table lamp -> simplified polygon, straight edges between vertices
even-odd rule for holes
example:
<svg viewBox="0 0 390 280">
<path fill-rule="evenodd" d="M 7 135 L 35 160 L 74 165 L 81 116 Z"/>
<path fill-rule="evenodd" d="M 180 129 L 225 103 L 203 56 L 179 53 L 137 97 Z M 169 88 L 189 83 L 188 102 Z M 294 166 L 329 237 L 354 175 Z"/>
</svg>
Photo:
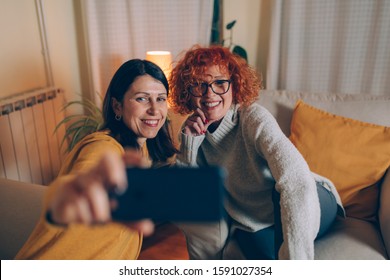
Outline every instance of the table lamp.
<svg viewBox="0 0 390 280">
<path fill-rule="evenodd" d="M 146 60 L 150 61 L 158 65 L 164 72 L 167 78 L 168 78 L 172 69 L 172 56 L 170 52 L 168 51 L 147 51 L 146 54 Z"/>
</svg>

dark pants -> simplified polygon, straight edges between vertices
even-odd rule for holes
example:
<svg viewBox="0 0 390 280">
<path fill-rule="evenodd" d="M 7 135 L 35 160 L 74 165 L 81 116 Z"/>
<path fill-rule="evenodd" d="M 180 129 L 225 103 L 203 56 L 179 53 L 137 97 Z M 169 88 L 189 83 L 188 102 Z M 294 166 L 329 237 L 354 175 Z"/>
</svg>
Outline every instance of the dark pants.
<svg viewBox="0 0 390 280">
<path fill-rule="evenodd" d="M 274 214 L 274 225 L 256 232 L 249 232 L 237 229 L 235 235 L 237 241 L 246 258 L 254 260 L 257 259 L 272 260 L 277 259 L 279 249 L 283 241 L 283 237 L 280 210 L 280 195 L 275 189 L 273 192 Z M 325 188 L 322 184 L 317 182 L 317 190 L 320 203 L 321 215 L 320 228 L 316 239 L 317 239 L 324 235 L 330 227 L 334 221 L 337 213 L 337 205 L 336 200 L 332 193 Z"/>
</svg>

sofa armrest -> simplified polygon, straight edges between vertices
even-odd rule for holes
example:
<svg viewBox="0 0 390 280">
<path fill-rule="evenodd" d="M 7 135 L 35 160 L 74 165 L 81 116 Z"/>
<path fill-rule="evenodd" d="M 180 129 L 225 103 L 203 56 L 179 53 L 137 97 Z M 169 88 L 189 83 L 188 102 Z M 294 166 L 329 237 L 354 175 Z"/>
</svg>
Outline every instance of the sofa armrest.
<svg viewBox="0 0 390 280">
<path fill-rule="evenodd" d="M 46 186 L 32 184 L 0 178 L 0 233 L 0 256 L 2 260 L 9 259 L 13 259 L 26 241 L 34 228 L 40 216 L 42 208 L 45 191 L 48 190 Z"/>
<path fill-rule="evenodd" d="M 381 186 L 380 204 L 379 213 L 379 219 L 381 231 L 383 239 L 387 252 L 387 253 L 390 258 L 390 170 L 388 170 L 386 174 L 383 182 Z"/>
</svg>

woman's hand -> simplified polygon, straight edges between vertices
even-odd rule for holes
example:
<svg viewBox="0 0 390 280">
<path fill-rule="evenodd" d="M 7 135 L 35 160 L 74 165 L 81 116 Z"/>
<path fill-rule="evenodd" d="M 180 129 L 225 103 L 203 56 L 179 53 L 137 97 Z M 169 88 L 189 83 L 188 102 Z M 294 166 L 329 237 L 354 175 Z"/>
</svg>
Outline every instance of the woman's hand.
<svg viewBox="0 0 390 280">
<path fill-rule="evenodd" d="M 81 223 L 87 224 L 104 223 L 111 220 L 111 210 L 113 206 L 109 198 L 109 192 L 123 192 L 127 187 L 126 165 L 142 167 L 146 165 L 145 160 L 139 152 L 134 150 L 127 150 L 122 159 L 117 153 L 108 153 L 104 154 L 96 166 L 87 172 L 82 173 L 70 176 L 63 181 L 59 181 L 60 185 L 58 186 L 48 210 L 54 223 L 60 224 Z M 146 236 L 153 232 L 154 226 L 150 220 L 125 224 L 129 227 L 143 232 Z"/>
<path fill-rule="evenodd" d="M 199 108 L 197 108 L 195 112 L 185 121 L 184 131 L 183 132 L 188 135 L 202 135 L 206 133 L 207 129 L 214 121 L 208 120 L 204 112 Z"/>
</svg>

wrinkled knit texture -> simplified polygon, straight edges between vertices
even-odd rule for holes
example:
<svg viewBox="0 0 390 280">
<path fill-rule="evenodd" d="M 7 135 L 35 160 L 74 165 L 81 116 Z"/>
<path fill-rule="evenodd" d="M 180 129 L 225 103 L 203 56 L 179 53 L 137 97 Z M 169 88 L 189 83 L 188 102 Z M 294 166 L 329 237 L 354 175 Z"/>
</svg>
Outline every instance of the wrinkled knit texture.
<svg viewBox="0 0 390 280">
<path fill-rule="evenodd" d="M 274 218 L 272 196 L 272 190 L 274 186 L 280 194 L 281 217 L 284 241 L 279 251 L 279 259 L 314 259 L 314 240 L 319 230 L 320 220 L 320 209 L 315 180 L 305 160 L 294 146 L 281 130 L 274 117 L 261 105 L 255 103 L 245 108 L 234 104 L 227 113 L 217 129 L 212 133 L 207 131 L 205 135 L 191 136 L 181 133 L 181 153 L 177 158 L 177 165 L 194 166 L 218 165 L 224 167 L 228 173 L 225 183 L 227 194 L 225 206 L 226 211 L 239 227 L 244 230 L 254 232 L 270 226 L 274 224 Z M 271 178 L 275 178 L 276 186 Z M 272 177 L 268 174 L 270 169 Z M 332 189 L 333 194 L 336 189 Z"/>
<path fill-rule="evenodd" d="M 72 259 L 76 260 L 91 259 L 136 259 L 139 255 L 142 243 L 142 234 L 132 230 L 118 223 L 111 222 L 103 225 L 98 225 L 90 226 L 78 224 L 74 224 L 67 226 L 59 226 L 48 223 L 45 216 L 48 207 L 48 203 L 56 190 L 57 186 L 78 172 L 82 172 L 87 170 L 96 165 L 103 152 L 112 151 L 121 155 L 124 153 L 124 149 L 115 139 L 108 135 L 108 131 L 100 131 L 92 134 L 86 137 L 77 144 L 67 156 L 62 166 L 58 177 L 49 187 L 45 200 L 42 216 L 36 227 L 25 244 L 16 256 L 16 259 Z"/>
</svg>

